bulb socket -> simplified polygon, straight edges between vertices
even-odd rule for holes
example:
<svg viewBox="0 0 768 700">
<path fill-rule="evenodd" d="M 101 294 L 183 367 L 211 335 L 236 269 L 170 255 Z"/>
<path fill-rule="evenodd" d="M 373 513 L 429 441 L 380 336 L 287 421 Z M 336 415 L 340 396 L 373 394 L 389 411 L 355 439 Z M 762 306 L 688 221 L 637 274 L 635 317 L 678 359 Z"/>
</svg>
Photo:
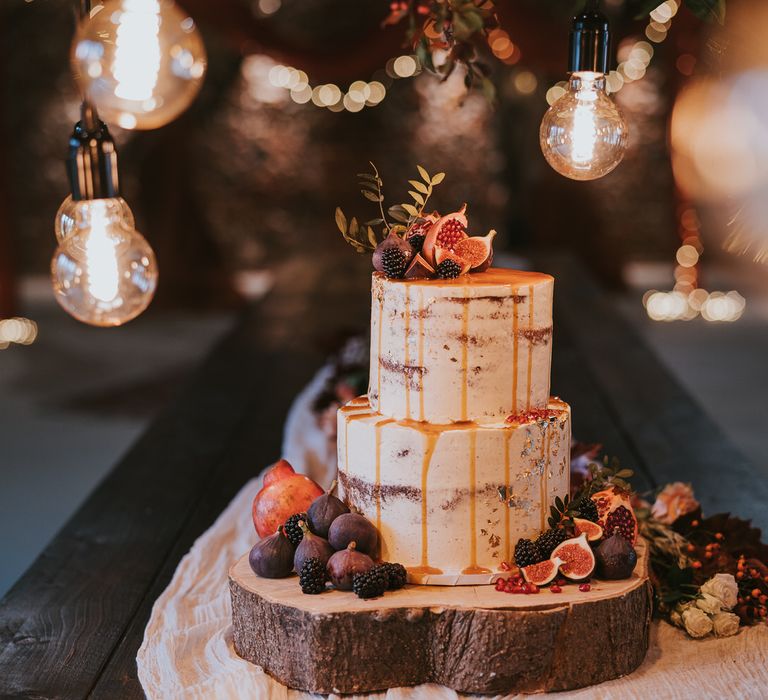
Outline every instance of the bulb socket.
<svg viewBox="0 0 768 700">
<path fill-rule="evenodd" d="M 610 32 L 608 18 L 596 8 L 596 3 L 592 3 L 582 13 L 574 17 L 570 34 L 569 63 L 569 73 L 584 72 L 593 72 L 605 74 L 609 71 Z"/>
<path fill-rule="evenodd" d="M 96 199 L 120 197 L 116 147 L 105 123 L 101 121 L 93 108 L 84 103 L 81 119 L 75 126 L 69 141 L 69 151 L 67 161 L 67 170 L 73 201 Z"/>
</svg>

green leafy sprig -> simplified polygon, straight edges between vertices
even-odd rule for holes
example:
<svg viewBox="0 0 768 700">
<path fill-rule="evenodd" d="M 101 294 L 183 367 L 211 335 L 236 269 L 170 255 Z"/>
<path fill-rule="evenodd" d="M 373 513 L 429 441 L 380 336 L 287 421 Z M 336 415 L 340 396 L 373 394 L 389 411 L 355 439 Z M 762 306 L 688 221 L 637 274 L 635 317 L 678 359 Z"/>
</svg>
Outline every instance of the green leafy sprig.
<svg viewBox="0 0 768 700">
<path fill-rule="evenodd" d="M 414 224 L 423 218 L 425 209 L 435 187 L 444 181 L 445 173 L 441 172 L 431 177 L 423 166 L 417 165 L 419 180 L 408 180 L 410 201 L 389 206 L 385 214 L 383 187 L 383 181 L 374 164 L 370 163 L 373 172 L 357 174 L 358 183 L 362 197 L 378 206 L 378 216 L 361 224 L 355 216 L 348 219 L 339 206 L 335 211 L 336 224 L 345 240 L 359 253 L 372 252 L 382 240 L 391 233 L 402 235 Z M 378 234 L 373 228 L 379 228 Z M 393 223 L 388 220 L 387 213 Z"/>
</svg>

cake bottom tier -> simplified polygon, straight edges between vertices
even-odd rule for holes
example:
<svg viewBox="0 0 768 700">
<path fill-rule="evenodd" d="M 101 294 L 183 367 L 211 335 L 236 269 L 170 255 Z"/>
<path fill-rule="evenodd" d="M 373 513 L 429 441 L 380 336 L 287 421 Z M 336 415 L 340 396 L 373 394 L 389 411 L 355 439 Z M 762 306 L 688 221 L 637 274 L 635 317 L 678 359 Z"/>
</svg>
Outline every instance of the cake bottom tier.
<svg viewBox="0 0 768 700">
<path fill-rule="evenodd" d="M 390 419 L 372 411 L 364 396 L 339 409 L 338 452 L 340 493 L 345 501 L 372 521 L 380 531 L 382 545 L 381 558 L 406 565 L 411 582 L 434 585 L 476 584 L 491 581 L 502 569 L 502 562 L 512 562 L 515 542 L 522 537 L 533 537 L 546 528 L 549 508 L 556 496 L 565 497 L 569 488 L 570 450 L 570 407 L 558 399 L 551 399 L 547 408 L 534 411 L 502 425 L 480 425 L 468 422 L 442 425 Z"/>
</svg>

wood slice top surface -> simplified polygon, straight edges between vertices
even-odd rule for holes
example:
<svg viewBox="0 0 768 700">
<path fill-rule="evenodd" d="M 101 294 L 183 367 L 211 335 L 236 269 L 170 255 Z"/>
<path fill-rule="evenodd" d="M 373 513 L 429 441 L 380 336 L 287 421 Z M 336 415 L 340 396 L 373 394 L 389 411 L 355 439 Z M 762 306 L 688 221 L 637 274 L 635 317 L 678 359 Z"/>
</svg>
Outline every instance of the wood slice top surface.
<svg viewBox="0 0 768 700">
<path fill-rule="evenodd" d="M 259 577 L 250 569 L 247 553 L 231 567 L 229 574 L 231 580 L 239 586 L 271 603 L 288 605 L 309 613 L 328 614 L 412 607 L 503 610 L 508 609 L 540 610 L 588 603 L 624 595 L 644 585 L 647 580 L 647 546 L 642 540 L 637 544 L 638 562 L 631 578 L 618 581 L 590 580 L 591 591 L 579 592 L 577 582 L 564 586 L 561 593 L 556 594 L 544 587 L 539 594 L 506 594 L 496 591 L 493 585 L 465 586 L 444 586 L 408 585 L 401 590 L 388 592 L 383 596 L 368 600 L 360 599 L 352 592 L 332 590 L 321 595 L 306 595 L 301 592 L 296 575 L 281 579 L 268 579 Z M 496 578 L 507 576 L 499 573 Z"/>
</svg>

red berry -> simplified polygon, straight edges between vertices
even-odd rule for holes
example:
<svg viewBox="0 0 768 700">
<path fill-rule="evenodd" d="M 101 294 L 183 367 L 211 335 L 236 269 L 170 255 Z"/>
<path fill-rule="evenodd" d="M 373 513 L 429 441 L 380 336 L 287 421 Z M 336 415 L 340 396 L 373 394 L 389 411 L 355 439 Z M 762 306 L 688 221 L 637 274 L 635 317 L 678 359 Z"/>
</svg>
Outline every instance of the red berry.
<svg viewBox="0 0 768 700">
<path fill-rule="evenodd" d="M 509 592 L 517 594 L 527 593 L 523 586 L 514 586 Z"/>
<path fill-rule="evenodd" d="M 527 585 L 529 586 L 529 592 L 533 594 L 536 594 L 540 592 L 540 587 L 535 584 L 531 583 Z"/>
<path fill-rule="evenodd" d="M 588 583 L 583 583 L 579 585 L 579 591 L 582 592 L 589 592 L 591 589 L 591 585 Z"/>
<path fill-rule="evenodd" d="M 553 583 L 550 587 L 550 591 L 553 593 L 560 593 L 562 592 L 562 588 L 558 585 Z"/>
</svg>

